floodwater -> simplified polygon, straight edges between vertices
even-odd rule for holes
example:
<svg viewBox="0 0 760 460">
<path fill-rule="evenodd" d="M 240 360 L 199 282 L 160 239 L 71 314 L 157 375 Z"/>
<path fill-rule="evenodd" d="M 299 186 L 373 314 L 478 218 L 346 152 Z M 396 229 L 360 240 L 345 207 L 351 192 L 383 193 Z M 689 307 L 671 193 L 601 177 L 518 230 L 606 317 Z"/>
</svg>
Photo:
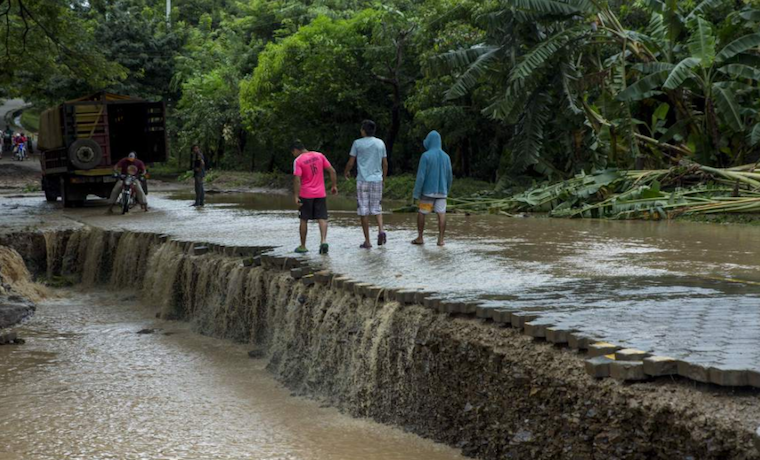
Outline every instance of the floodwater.
<svg viewBox="0 0 760 460">
<path fill-rule="evenodd" d="M 293 397 L 264 370 L 264 360 L 249 360 L 245 346 L 194 334 L 187 325 L 153 319 L 152 310 L 138 304 L 136 296 L 123 293 L 62 291 L 61 297 L 41 303 L 33 320 L 16 329 L 28 342 L 22 346 L 0 346 L 0 456 L 3 460 L 122 459 L 211 459 L 302 460 L 397 459 L 453 460 L 462 458 L 455 450 L 384 425 L 352 418 L 308 400 Z M 154 334 L 136 334 L 142 328 L 157 328 Z"/>
<path fill-rule="evenodd" d="M 541 321 L 584 332 L 596 338 L 664 355 L 722 367 L 760 369 L 760 262 L 756 254 L 760 243 L 760 227 L 676 222 L 608 221 L 450 215 L 447 245 L 441 248 L 434 244 L 435 223 L 429 217 L 428 244 L 420 248 L 409 243 L 415 236 L 415 215 L 406 214 L 387 215 L 388 246 L 360 251 L 362 239 L 352 200 L 331 198 L 330 256 L 317 255 L 318 229 L 311 224 L 308 245 L 312 251 L 308 256 L 337 273 L 382 286 L 421 289 L 448 298 L 483 301 L 487 306 L 541 311 Z M 209 194 L 206 208 L 190 208 L 191 195 L 181 194 L 151 196 L 152 212 L 105 216 L 103 205 L 63 211 L 36 198 L 5 199 L 3 205 L 21 221 L 31 215 L 46 216 L 45 220 L 65 218 L 98 226 L 172 234 L 175 238 L 235 245 L 277 246 L 276 253 L 290 253 L 298 244 L 297 217 L 290 195 L 262 194 Z"/>
</svg>

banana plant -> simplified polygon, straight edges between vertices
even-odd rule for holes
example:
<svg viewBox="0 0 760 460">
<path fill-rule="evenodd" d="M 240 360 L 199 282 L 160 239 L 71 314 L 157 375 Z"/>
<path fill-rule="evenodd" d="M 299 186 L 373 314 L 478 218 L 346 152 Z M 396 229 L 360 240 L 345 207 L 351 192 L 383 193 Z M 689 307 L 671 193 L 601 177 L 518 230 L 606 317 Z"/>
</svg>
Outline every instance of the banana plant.
<svg viewBox="0 0 760 460">
<path fill-rule="evenodd" d="M 635 67 L 645 75 L 618 95 L 619 100 L 629 102 L 641 101 L 667 92 L 679 94 L 684 105 L 697 108 L 689 116 L 698 123 L 701 131 L 710 139 L 714 155 L 720 152 L 720 137 L 722 132 L 744 133 L 747 129 L 747 115 L 755 114 L 755 108 L 740 104 L 743 96 L 756 90 L 755 85 L 746 83 L 760 81 L 760 70 L 750 62 L 760 45 L 760 33 L 753 33 L 739 37 L 717 50 L 716 39 L 712 24 L 697 15 L 689 21 L 690 35 L 686 49 L 687 55 L 677 63 L 657 62 Z"/>
</svg>

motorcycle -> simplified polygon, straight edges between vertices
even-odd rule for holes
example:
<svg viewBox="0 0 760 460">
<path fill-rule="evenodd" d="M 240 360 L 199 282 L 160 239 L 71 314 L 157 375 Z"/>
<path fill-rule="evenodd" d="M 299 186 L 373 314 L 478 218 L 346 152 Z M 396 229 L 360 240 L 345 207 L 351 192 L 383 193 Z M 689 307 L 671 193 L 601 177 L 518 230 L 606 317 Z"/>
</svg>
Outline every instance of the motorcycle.
<svg viewBox="0 0 760 460">
<path fill-rule="evenodd" d="M 114 176 L 123 182 L 123 186 L 120 195 L 118 203 L 122 210 L 122 214 L 126 213 L 137 204 L 136 182 L 140 179 L 136 176 L 131 174 L 115 174 Z"/>
<path fill-rule="evenodd" d="M 26 145 L 23 143 L 19 143 L 16 149 L 14 158 L 18 161 L 23 161 L 27 158 L 26 151 Z"/>
</svg>

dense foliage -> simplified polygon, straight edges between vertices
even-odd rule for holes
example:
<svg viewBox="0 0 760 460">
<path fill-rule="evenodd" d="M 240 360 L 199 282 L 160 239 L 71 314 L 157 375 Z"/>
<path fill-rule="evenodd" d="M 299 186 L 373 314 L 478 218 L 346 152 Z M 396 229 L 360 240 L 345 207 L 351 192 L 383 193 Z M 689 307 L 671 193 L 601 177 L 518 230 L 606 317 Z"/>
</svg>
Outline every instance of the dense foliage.
<svg viewBox="0 0 760 460">
<path fill-rule="evenodd" d="M 388 146 L 393 172 L 412 171 L 421 152 L 421 141 L 430 129 L 440 130 L 458 175 L 498 181 L 502 187 L 518 182 L 571 177 L 580 172 L 610 168 L 664 168 L 687 158 L 706 165 L 725 167 L 757 161 L 760 141 L 760 31 L 760 6 L 756 0 L 388 0 L 174 0 L 169 22 L 164 16 L 165 0 L 0 0 L 0 11 L 12 19 L 7 27 L 0 27 L 3 89 L 44 106 L 100 88 L 168 102 L 174 160 L 184 167 L 190 145 L 198 142 L 217 167 L 260 171 L 287 170 L 291 162 L 286 145 L 296 137 L 342 166 L 362 119 L 373 118 Z"/>
</svg>

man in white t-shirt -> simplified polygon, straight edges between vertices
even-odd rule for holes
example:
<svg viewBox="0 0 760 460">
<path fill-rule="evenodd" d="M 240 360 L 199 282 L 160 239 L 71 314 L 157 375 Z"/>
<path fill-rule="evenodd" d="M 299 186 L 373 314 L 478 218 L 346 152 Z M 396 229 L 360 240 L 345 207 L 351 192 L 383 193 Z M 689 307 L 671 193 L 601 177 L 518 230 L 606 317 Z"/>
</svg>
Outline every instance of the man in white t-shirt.
<svg viewBox="0 0 760 460">
<path fill-rule="evenodd" d="M 372 120 L 363 120 L 361 128 L 362 138 L 355 140 L 350 151 L 350 158 L 345 169 L 345 177 L 349 180 L 353 165 L 357 164 L 357 212 L 360 218 L 365 240 L 359 248 L 368 249 L 372 248 L 369 232 L 369 215 L 376 216 L 378 227 L 378 235 L 377 244 L 382 245 L 386 243 L 387 237 L 383 229 L 382 209 L 381 205 L 384 181 L 387 175 L 388 167 L 386 147 L 382 140 L 374 137 L 376 126 Z"/>
</svg>

